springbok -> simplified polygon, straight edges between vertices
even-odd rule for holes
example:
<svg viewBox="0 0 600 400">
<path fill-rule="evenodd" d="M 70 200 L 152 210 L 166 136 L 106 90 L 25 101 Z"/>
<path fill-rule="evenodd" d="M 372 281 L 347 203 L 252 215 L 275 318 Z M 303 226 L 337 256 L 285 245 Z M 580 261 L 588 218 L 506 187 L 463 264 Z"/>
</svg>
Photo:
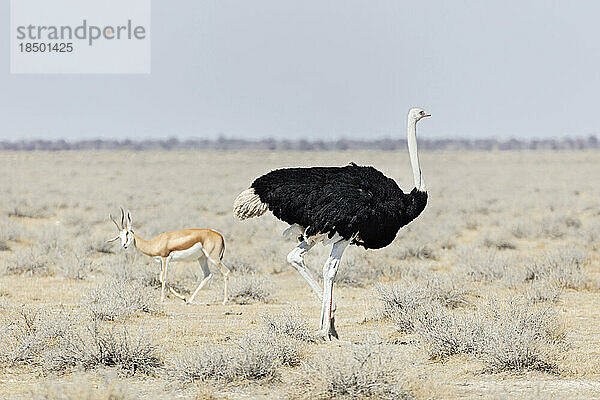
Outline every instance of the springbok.
<svg viewBox="0 0 600 400">
<path fill-rule="evenodd" d="M 127 210 L 127 216 L 121 207 L 121 222 L 120 226 L 109 213 L 109 217 L 117 227 L 119 234 L 114 238 L 107 241 L 112 242 L 121 238 L 121 245 L 126 249 L 132 244 L 140 252 L 153 258 L 161 263 L 162 270 L 159 279 L 162 285 L 161 292 L 161 302 L 164 301 L 166 287 L 177 297 L 189 303 L 193 302 L 196 295 L 212 277 L 208 266 L 209 262 L 219 267 L 224 279 L 224 295 L 223 304 L 228 303 L 228 287 L 230 271 L 223 263 L 222 259 L 225 248 L 224 240 L 221 234 L 213 230 L 207 229 L 187 229 L 163 233 L 150 240 L 146 240 L 135 234 L 132 228 L 131 212 Z M 194 260 L 198 260 L 203 273 L 203 279 L 190 298 L 186 300 L 185 296 L 178 293 L 167 283 L 167 272 L 169 261 L 174 260 Z"/>
</svg>

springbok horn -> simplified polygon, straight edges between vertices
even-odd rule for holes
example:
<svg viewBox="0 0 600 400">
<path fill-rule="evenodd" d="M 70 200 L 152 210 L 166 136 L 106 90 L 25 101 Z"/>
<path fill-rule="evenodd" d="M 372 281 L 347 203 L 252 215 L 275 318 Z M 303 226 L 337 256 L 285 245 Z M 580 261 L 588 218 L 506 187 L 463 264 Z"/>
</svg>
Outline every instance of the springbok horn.
<svg viewBox="0 0 600 400">
<path fill-rule="evenodd" d="M 122 227 L 119 227 L 118 223 L 115 220 L 112 216 L 113 215 L 109 214 L 109 217 L 116 226 L 120 232 L 121 229 L 122 231 Z"/>
<path fill-rule="evenodd" d="M 114 241 L 120 238 L 120 237 L 118 234 L 115 238 L 108 240 L 107 239 L 107 243 L 109 243 Z"/>
<path fill-rule="evenodd" d="M 122 228 L 121 228 L 122 230 L 125 226 L 125 214 L 123 209 L 121 206 L 120 210 L 121 208 L 121 224 Z"/>
</svg>

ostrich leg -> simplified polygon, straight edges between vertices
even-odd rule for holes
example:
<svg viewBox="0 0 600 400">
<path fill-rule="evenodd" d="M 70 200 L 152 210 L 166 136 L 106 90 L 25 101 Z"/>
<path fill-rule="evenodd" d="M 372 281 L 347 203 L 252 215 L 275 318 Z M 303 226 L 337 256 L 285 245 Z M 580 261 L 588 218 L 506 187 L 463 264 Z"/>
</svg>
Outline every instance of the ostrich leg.
<svg viewBox="0 0 600 400">
<path fill-rule="evenodd" d="M 323 287 L 322 306 L 319 333 L 325 338 L 335 337 L 337 339 L 338 335 L 335 329 L 333 315 L 334 311 L 333 304 L 333 285 L 342 255 L 344 251 L 350 242 L 351 241 L 344 240 L 334 243 L 332 250 L 328 259 L 325 263 L 323 269 Z"/>
<path fill-rule="evenodd" d="M 314 292 L 321 301 L 322 299 L 322 289 L 318 282 L 313 278 L 310 272 L 306 266 L 304 262 L 304 254 L 310 250 L 314 245 L 314 243 L 309 245 L 306 241 L 302 241 L 299 245 L 290 252 L 287 257 L 287 261 L 295 268 L 308 283 Z"/>
<path fill-rule="evenodd" d="M 308 244 L 306 241 L 302 241 L 299 245 L 290 252 L 287 257 L 288 262 L 294 267 L 309 284 L 321 303 L 323 300 L 323 290 L 318 282 L 313 277 L 309 270 L 304 263 L 304 255 L 313 247 L 316 242 L 312 244 Z M 333 313 L 336 311 L 336 305 L 334 301 L 332 307 L 331 329 L 335 332 Z"/>
<path fill-rule="evenodd" d="M 309 244 L 305 241 L 302 241 L 299 245 L 290 252 L 287 257 L 287 261 L 300 273 L 303 278 L 307 281 L 311 288 L 318 298 L 321 303 L 322 301 L 322 296 L 323 290 L 320 285 L 313 277 L 309 270 L 306 266 L 304 262 L 304 255 L 317 243 Z M 336 306 L 334 301 L 333 308 L 333 312 L 335 312 Z"/>
</svg>

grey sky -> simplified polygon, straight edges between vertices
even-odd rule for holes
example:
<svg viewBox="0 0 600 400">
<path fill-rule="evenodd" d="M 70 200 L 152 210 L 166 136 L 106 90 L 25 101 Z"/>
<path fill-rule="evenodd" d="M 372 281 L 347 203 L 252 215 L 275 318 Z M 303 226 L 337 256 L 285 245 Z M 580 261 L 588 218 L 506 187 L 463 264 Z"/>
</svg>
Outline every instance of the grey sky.
<svg viewBox="0 0 600 400">
<path fill-rule="evenodd" d="M 268 137 L 319 138 L 404 137 L 406 112 L 410 106 L 422 106 L 434 116 L 420 125 L 420 137 L 490 137 L 507 138 L 581 136 L 600 133 L 599 99 L 600 95 L 600 3 L 591 1 L 388 1 L 178 0 L 172 1 L 154 0 L 152 6 L 152 73 L 148 75 L 10 75 L 8 28 L 0 37 L 0 139 L 39 138 L 97 138 L 215 137 L 219 135 L 253 138 Z M 9 24 L 9 1 L 4 0 L 0 6 L 3 24 Z"/>
</svg>

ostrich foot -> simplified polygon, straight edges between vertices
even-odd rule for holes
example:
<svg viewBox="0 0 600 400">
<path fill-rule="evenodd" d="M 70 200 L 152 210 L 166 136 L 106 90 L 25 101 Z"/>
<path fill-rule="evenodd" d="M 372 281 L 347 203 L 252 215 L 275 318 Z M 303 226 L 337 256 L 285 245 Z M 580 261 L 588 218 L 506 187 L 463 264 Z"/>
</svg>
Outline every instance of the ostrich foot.
<svg viewBox="0 0 600 400">
<path fill-rule="evenodd" d="M 318 336 L 324 340 L 327 341 L 331 341 L 335 338 L 336 340 L 340 340 L 337 332 L 335 328 L 335 319 L 331 318 L 330 326 L 329 329 L 323 329 L 318 331 Z"/>
<path fill-rule="evenodd" d="M 337 331 L 336 332 L 334 321 L 335 323 L 335 319 L 332 317 L 331 319 L 329 331 L 330 336 L 334 337 L 339 340 L 339 337 Z"/>
</svg>

